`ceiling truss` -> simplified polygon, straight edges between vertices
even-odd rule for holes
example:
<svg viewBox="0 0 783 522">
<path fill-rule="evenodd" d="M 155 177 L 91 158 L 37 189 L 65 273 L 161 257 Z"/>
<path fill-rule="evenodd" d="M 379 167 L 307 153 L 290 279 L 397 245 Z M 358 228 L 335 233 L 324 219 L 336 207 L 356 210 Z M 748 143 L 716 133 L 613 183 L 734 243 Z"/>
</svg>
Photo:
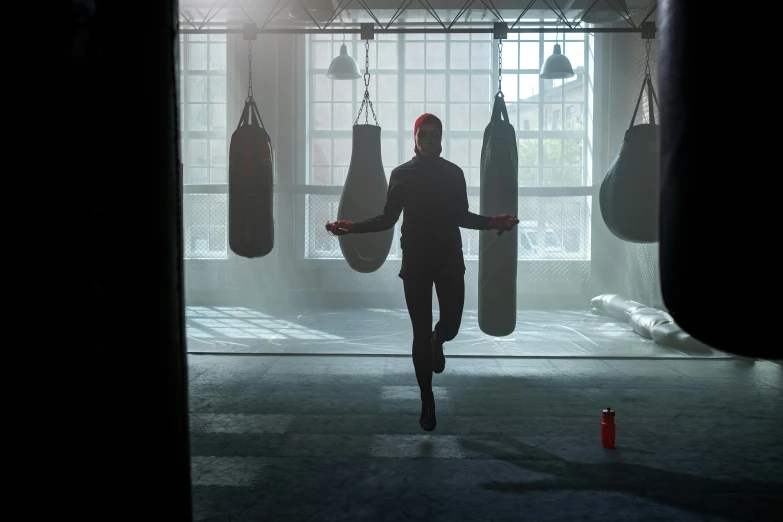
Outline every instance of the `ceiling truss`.
<svg viewBox="0 0 783 522">
<path fill-rule="evenodd" d="M 651 1 L 641 21 L 636 22 L 627 8 L 618 9 L 617 5 L 626 5 L 606 0 L 588 0 L 587 9 L 580 10 L 580 16 L 571 19 L 566 15 L 576 0 L 542 0 L 550 12 L 556 16 L 553 22 L 528 22 L 523 19 L 540 0 L 522 0 L 523 8 L 514 10 L 516 17 L 508 17 L 509 9 L 498 9 L 492 0 L 466 0 L 453 19 L 444 19 L 432 5 L 431 0 L 403 0 L 387 20 L 382 21 L 378 9 L 373 10 L 366 0 L 331 0 L 328 6 L 333 10 L 320 9 L 320 18 L 300 0 L 277 0 L 264 16 L 251 16 L 246 8 L 247 0 L 214 0 L 207 9 L 195 8 L 188 12 L 180 6 L 180 32 L 184 34 L 214 33 L 223 34 L 231 33 L 244 35 L 244 39 L 253 40 L 260 34 L 314 34 L 319 33 L 360 34 L 362 39 L 373 39 L 374 34 L 391 33 L 490 33 L 496 39 L 505 39 L 509 33 L 639 33 L 643 38 L 650 39 L 655 37 L 655 23 L 649 20 L 657 8 L 657 1 Z M 604 27 L 585 27 L 584 20 L 600 2 L 605 2 L 614 9 L 624 22 L 620 26 Z M 230 4 L 237 7 L 242 14 L 241 27 L 236 21 L 232 24 L 212 21 Z M 401 22 L 401 14 L 413 9 L 424 9 L 435 21 L 421 23 Z M 304 19 L 294 27 L 274 23 L 283 11 L 296 9 Z M 347 8 L 355 3 L 372 21 L 362 23 L 343 18 Z M 491 14 L 492 19 L 484 21 L 461 21 L 471 9 L 482 9 Z"/>
</svg>

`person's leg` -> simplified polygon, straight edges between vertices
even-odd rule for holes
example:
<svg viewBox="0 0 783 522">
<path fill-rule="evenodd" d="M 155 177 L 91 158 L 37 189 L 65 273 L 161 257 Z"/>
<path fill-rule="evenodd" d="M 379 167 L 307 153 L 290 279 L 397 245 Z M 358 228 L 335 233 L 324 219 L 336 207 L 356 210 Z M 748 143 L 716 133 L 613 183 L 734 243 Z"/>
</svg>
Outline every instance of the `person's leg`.
<svg viewBox="0 0 783 522">
<path fill-rule="evenodd" d="M 460 328 L 463 311 L 465 294 L 464 273 L 440 273 L 434 281 L 439 303 L 439 319 L 431 336 L 431 348 L 433 363 L 433 371 L 440 374 L 445 367 L 445 358 L 442 345 L 456 337 Z"/>
<path fill-rule="evenodd" d="M 417 379 L 420 389 L 422 401 L 434 401 L 431 385 L 432 381 L 432 359 L 430 341 L 432 326 L 432 294 L 433 280 L 428 277 L 407 277 L 403 279 L 405 298 L 413 329 L 413 342 L 412 357 Z"/>
</svg>

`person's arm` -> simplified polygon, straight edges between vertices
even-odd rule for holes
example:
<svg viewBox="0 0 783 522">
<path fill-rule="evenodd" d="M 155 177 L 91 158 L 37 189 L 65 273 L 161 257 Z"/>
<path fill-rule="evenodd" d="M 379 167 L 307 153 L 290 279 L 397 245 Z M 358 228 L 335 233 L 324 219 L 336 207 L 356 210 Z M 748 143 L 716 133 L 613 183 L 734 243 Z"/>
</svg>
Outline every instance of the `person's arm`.
<svg viewBox="0 0 783 522">
<path fill-rule="evenodd" d="M 459 216 L 459 226 L 462 228 L 477 230 L 490 230 L 493 228 L 492 223 L 492 218 L 487 216 L 478 215 L 469 211 L 469 206 L 464 173 L 460 168 L 457 183 L 460 183 L 458 201 L 457 201 Z"/>
<path fill-rule="evenodd" d="M 387 193 L 387 199 L 382 214 L 358 222 L 354 222 L 352 232 L 360 234 L 384 231 L 389 229 L 395 226 L 403 209 L 403 198 L 402 187 L 397 180 L 397 172 L 392 172 Z"/>
</svg>

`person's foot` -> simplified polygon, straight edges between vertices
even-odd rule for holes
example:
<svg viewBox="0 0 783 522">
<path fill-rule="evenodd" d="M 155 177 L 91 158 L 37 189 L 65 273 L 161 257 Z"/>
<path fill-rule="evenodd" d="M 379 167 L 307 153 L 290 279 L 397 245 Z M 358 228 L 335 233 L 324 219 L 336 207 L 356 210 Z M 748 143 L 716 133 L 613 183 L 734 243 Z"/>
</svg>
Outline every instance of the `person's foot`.
<svg viewBox="0 0 783 522">
<path fill-rule="evenodd" d="M 443 372 L 445 368 L 445 356 L 443 351 L 443 347 L 442 343 L 438 343 L 435 332 L 433 332 L 431 338 L 432 365 L 433 372 L 439 374 Z"/>
<path fill-rule="evenodd" d="M 422 401 L 422 409 L 420 419 L 420 425 L 423 430 L 428 431 L 432 431 L 435 429 L 436 425 L 435 408 L 434 401 Z"/>
</svg>

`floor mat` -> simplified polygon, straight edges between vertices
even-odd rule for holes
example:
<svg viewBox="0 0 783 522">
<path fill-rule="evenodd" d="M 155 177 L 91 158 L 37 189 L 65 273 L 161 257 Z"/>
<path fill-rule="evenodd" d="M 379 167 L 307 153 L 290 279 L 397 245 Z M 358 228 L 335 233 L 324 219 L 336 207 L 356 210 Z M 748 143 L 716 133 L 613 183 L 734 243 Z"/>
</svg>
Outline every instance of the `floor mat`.
<svg viewBox="0 0 783 522">
<path fill-rule="evenodd" d="M 271 314 L 243 307 L 212 307 L 190 306 L 186 308 L 187 348 L 189 353 L 230 353 L 411 356 L 412 333 L 407 310 L 370 308 L 333 311 L 309 311 L 296 314 Z M 732 355 L 715 350 L 692 353 L 656 343 L 635 333 L 629 324 L 593 314 L 588 310 L 522 310 L 518 312 L 515 332 L 505 337 L 488 336 L 479 329 L 476 310 L 465 310 L 458 337 L 445 345 L 446 357 L 458 357 L 627 358 L 708 358 L 731 359 Z M 432 316 L 437 320 L 438 313 L 435 309 Z"/>
</svg>

